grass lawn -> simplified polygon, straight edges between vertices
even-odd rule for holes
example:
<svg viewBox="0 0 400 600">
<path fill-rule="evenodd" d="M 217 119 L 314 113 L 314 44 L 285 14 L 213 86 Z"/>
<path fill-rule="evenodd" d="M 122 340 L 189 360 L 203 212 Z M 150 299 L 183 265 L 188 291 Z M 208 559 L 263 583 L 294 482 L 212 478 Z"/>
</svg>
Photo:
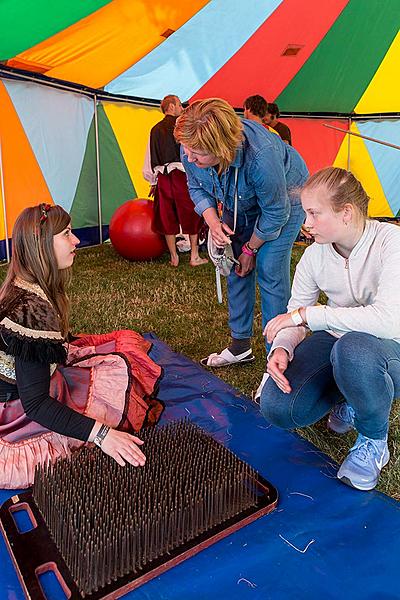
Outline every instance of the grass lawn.
<svg viewBox="0 0 400 600">
<path fill-rule="evenodd" d="M 109 244 L 103 246 L 80 250 L 77 255 L 71 292 L 72 304 L 71 332 L 103 333 L 116 329 L 130 328 L 140 332 L 153 332 L 173 349 L 197 361 L 211 352 L 222 350 L 228 342 L 226 291 L 224 287 L 224 303 L 219 305 L 216 298 L 214 269 L 211 264 L 194 268 L 190 267 L 188 254 L 180 255 L 181 263 L 178 269 L 169 267 L 167 255 L 152 263 L 131 263 L 118 256 Z M 257 387 L 265 367 L 265 354 L 261 328 L 260 305 L 257 301 L 254 330 L 256 334 L 252 347 L 256 357 L 254 363 L 238 368 L 217 369 L 214 373 L 249 397 Z M 398 402 L 392 412 L 389 444 L 391 453 L 390 464 L 383 470 L 378 489 L 400 500 L 400 437 Z M 325 420 L 313 426 L 303 429 L 298 432 L 338 462 L 342 461 L 355 437 L 355 432 L 341 437 L 326 430 Z M 302 247 L 294 247 L 292 267 L 297 263 L 303 251 Z M 3 279 L 6 269 L 2 268 L 0 273 Z"/>
</svg>

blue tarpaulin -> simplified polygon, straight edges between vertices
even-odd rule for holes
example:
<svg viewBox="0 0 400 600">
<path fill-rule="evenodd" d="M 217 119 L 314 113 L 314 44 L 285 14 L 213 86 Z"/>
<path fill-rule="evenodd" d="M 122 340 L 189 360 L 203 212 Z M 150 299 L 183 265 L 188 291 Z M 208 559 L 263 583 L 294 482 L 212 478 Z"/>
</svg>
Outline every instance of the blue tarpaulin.
<svg viewBox="0 0 400 600">
<path fill-rule="evenodd" d="M 261 600 L 276 600 L 321 598 L 325 600 L 341 598 L 380 600 L 400 598 L 400 503 L 378 492 L 360 492 L 347 487 L 335 479 L 336 467 L 329 458 L 296 434 L 280 430 L 265 422 L 255 404 L 215 376 L 186 358 L 175 353 L 153 335 L 148 334 L 154 345 L 150 356 L 165 369 L 158 396 L 167 404 L 161 422 L 187 417 L 203 428 L 255 468 L 278 489 L 279 501 L 275 511 L 203 551 L 126 596 L 136 600 L 242 599 Z M 21 600 L 24 596 L 4 543 L 0 539 L 0 599 Z M 16 492 L 0 491 L 0 503 Z"/>
</svg>

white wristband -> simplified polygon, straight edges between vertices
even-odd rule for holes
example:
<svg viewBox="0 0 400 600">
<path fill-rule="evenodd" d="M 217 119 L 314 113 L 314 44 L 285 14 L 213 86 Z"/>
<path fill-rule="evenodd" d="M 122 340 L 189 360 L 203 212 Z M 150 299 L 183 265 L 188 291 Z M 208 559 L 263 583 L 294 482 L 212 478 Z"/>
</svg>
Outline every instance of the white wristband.
<svg viewBox="0 0 400 600">
<path fill-rule="evenodd" d="M 304 322 L 301 316 L 299 307 L 290 313 L 291 315 L 292 320 L 296 326 L 304 325 Z"/>
</svg>

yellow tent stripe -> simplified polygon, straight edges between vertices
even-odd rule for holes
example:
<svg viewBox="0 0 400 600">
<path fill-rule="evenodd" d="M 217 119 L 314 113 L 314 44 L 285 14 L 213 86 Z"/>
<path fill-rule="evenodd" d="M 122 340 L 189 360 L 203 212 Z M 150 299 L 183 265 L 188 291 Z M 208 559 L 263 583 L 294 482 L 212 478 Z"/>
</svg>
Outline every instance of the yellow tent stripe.
<svg viewBox="0 0 400 600">
<path fill-rule="evenodd" d="M 364 188 L 371 199 L 369 207 L 369 216 L 390 217 L 394 216 L 386 198 L 378 176 L 366 146 L 362 138 L 351 136 L 350 143 L 350 170 L 361 182 Z M 334 162 L 334 166 L 348 169 L 348 136 L 344 136 L 341 146 Z M 355 122 L 351 126 L 351 131 L 361 134 Z"/>
<path fill-rule="evenodd" d="M 400 59 L 400 31 L 395 38 L 378 69 L 355 108 L 355 112 L 360 114 L 363 113 L 380 112 L 379 113 L 399 111 L 400 103 L 400 86 L 398 83 Z"/>
<path fill-rule="evenodd" d="M 148 141 L 151 128 L 164 117 L 158 108 L 141 107 L 130 105 L 104 102 L 103 105 L 116 137 L 133 183 L 139 197 L 147 197 L 149 190 L 149 183 L 145 181 L 142 174 L 142 170 Z"/>
</svg>

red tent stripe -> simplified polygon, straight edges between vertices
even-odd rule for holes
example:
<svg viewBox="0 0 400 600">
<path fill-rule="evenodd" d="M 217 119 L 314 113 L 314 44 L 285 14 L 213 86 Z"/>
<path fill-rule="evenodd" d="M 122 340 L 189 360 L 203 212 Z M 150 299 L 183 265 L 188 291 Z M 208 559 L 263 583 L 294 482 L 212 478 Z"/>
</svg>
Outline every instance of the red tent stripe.
<svg viewBox="0 0 400 600">
<path fill-rule="evenodd" d="M 291 128 L 293 145 L 300 153 L 306 162 L 309 170 L 311 174 L 322 168 L 333 164 L 346 134 L 329 128 L 324 126 L 324 124 L 329 124 L 347 131 L 348 123 L 344 120 L 333 120 L 298 118 L 281 120 Z"/>
<path fill-rule="evenodd" d="M 350 0 L 335 0 L 335 2 L 321 2 L 321 0 L 285 0 L 243 46 L 190 100 L 211 97 L 223 97 L 236 107 L 240 107 L 246 97 L 257 93 L 263 95 L 269 101 L 273 101 L 288 84 L 305 63 Z M 297 45 L 302 47 L 296 56 L 281 56 L 288 45 Z"/>
</svg>

